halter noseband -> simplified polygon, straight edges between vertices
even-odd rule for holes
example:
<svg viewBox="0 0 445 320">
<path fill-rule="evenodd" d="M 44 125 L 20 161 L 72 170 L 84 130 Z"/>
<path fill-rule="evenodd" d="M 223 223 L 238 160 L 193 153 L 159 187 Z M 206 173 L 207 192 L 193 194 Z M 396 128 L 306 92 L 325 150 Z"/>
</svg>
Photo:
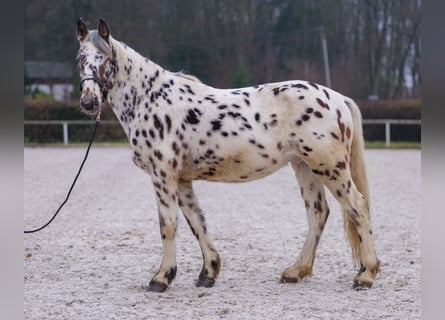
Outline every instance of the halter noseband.
<svg viewBox="0 0 445 320">
<path fill-rule="evenodd" d="M 105 83 L 101 80 L 95 75 L 92 75 L 82 79 L 80 82 L 80 92 L 82 92 L 83 86 L 83 82 L 88 80 L 92 80 L 96 82 L 99 86 L 103 96 L 103 101 L 107 100 L 108 92 L 108 88 Z"/>
</svg>

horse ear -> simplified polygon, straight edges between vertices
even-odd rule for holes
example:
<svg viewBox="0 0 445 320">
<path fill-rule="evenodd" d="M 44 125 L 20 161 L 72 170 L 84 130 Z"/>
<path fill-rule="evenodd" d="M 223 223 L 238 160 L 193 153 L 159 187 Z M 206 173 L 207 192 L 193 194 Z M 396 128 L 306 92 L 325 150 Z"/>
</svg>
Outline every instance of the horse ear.
<svg viewBox="0 0 445 320">
<path fill-rule="evenodd" d="M 89 31 L 86 25 L 83 21 L 82 18 L 79 18 L 77 22 L 77 27 L 76 31 L 77 37 L 79 41 L 83 41 L 89 32 Z"/>
<path fill-rule="evenodd" d="M 98 31 L 101 37 L 108 43 L 109 43 L 109 36 L 110 34 L 109 29 L 105 21 L 101 18 L 100 17 L 98 27 Z"/>
</svg>

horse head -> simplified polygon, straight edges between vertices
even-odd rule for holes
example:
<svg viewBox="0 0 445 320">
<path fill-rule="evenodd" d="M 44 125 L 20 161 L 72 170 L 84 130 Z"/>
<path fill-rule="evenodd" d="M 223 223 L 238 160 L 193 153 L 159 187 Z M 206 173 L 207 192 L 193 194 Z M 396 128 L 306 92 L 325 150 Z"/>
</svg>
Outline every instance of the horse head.
<svg viewBox="0 0 445 320">
<path fill-rule="evenodd" d="M 89 30 L 81 18 L 78 19 L 76 32 L 80 46 L 76 60 L 79 66 L 80 72 L 80 88 L 81 94 L 80 101 L 80 105 L 83 111 L 89 114 L 95 114 L 99 112 L 103 104 L 107 102 L 108 96 L 108 91 L 114 86 L 117 70 L 116 57 L 116 53 L 112 46 L 112 38 L 107 25 L 104 20 L 100 19 L 97 30 Z"/>
</svg>

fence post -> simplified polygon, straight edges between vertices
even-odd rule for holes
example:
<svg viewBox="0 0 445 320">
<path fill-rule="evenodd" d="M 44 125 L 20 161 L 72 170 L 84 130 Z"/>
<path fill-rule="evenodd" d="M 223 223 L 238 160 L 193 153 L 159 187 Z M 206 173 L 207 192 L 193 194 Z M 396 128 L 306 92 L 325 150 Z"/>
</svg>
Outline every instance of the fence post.
<svg viewBox="0 0 445 320">
<path fill-rule="evenodd" d="M 66 121 L 64 121 L 63 124 L 63 142 L 66 146 L 68 143 L 68 125 Z"/>
<path fill-rule="evenodd" d="M 386 147 L 389 147 L 390 145 L 390 123 L 391 122 L 387 121 L 385 123 L 385 133 Z"/>
</svg>

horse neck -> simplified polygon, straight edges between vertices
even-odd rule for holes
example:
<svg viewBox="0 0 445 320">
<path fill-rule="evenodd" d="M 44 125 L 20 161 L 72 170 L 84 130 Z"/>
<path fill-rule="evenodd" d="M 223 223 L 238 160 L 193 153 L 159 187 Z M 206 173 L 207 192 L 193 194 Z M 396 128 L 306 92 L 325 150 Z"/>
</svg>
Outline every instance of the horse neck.
<svg viewBox="0 0 445 320">
<path fill-rule="evenodd" d="M 110 91 L 110 104 L 117 118 L 118 118 L 125 130 L 128 125 L 134 118 L 136 112 L 135 108 L 143 101 L 150 98 L 151 91 L 156 82 L 165 72 L 163 68 L 144 57 L 131 48 L 115 40 L 113 46 L 116 50 L 117 73 L 115 83 L 113 87 Z"/>
</svg>

